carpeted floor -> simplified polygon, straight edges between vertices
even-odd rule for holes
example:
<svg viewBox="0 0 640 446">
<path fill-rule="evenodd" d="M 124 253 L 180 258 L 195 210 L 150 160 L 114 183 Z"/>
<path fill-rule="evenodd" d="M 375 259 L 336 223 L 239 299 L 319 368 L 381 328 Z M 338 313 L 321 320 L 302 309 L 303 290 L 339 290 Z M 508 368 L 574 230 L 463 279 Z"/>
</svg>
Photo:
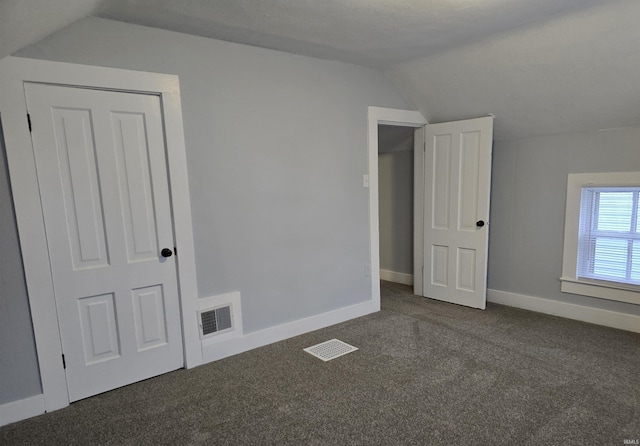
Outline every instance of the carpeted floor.
<svg viewBox="0 0 640 446">
<path fill-rule="evenodd" d="M 0 445 L 157 445 L 622 445 L 640 438 L 640 335 L 491 304 L 484 312 L 412 296 L 410 287 L 384 282 L 381 312 L 189 370 L 181 370 L 74 403 L 68 408 L 0 428 Z M 358 351 L 324 363 L 301 350 L 333 337 L 359 347 Z"/>
</svg>

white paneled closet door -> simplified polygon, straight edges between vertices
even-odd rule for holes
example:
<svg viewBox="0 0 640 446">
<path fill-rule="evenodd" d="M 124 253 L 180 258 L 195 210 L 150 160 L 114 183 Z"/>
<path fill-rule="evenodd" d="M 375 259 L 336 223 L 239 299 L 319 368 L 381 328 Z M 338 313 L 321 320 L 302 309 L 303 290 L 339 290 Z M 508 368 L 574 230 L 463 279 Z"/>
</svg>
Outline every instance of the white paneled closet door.
<svg viewBox="0 0 640 446">
<path fill-rule="evenodd" d="M 26 97 L 32 125 L 32 136 L 62 343 L 70 402 L 183 367 L 183 355 L 172 224 L 161 104 L 158 96 L 40 84 L 26 84 Z"/>
</svg>

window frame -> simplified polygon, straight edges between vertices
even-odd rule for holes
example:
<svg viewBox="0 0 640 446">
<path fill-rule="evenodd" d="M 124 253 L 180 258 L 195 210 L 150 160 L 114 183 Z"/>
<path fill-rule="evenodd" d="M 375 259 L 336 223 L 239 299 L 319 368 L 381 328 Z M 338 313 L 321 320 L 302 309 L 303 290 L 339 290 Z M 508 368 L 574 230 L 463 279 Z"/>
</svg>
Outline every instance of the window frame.
<svg viewBox="0 0 640 446">
<path fill-rule="evenodd" d="M 606 173 L 592 173 L 568 174 L 563 261 L 562 275 L 560 279 L 562 292 L 599 298 L 635 304 L 640 304 L 640 286 L 620 282 L 581 278 L 578 277 L 578 256 L 579 250 L 580 216 L 582 192 L 583 187 L 640 187 L 640 172 L 610 172 Z"/>
</svg>

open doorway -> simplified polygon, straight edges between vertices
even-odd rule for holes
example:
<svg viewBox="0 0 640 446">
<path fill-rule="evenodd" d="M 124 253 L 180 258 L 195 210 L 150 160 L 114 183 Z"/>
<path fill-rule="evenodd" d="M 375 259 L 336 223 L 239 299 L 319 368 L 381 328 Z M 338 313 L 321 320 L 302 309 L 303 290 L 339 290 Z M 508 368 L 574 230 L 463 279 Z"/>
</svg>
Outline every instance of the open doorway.
<svg viewBox="0 0 640 446">
<path fill-rule="evenodd" d="M 419 112 L 369 107 L 368 132 L 369 180 L 370 215 L 371 279 L 372 301 L 379 306 L 380 296 L 380 251 L 378 145 L 379 126 L 384 125 L 419 128 L 414 132 L 414 171 L 413 282 L 414 294 L 480 309 L 486 308 L 486 283 L 492 139 L 493 131 L 493 115 L 483 117 L 429 125 Z M 423 280 L 428 274 L 429 280 Z"/>
<path fill-rule="evenodd" d="M 413 286 L 414 242 L 413 238 L 414 224 L 414 127 L 383 125 L 378 125 L 378 175 L 379 221 L 380 270 L 380 279 Z"/>
<path fill-rule="evenodd" d="M 368 163 L 369 169 L 367 181 L 369 188 L 370 257 L 371 298 L 375 307 L 380 308 L 380 261 L 379 210 L 378 175 L 378 129 L 380 125 L 403 127 L 417 129 L 423 128 L 428 123 L 419 111 L 392 109 L 370 106 L 368 110 Z M 414 219 L 422 215 L 422 207 L 417 206 L 423 201 L 420 195 L 422 189 L 422 169 L 416 169 L 414 175 Z M 413 273 L 414 287 L 414 294 L 423 291 L 417 288 L 422 282 L 422 256 L 416 256 L 414 251 Z M 423 165 L 425 153 L 421 150 L 416 151 L 415 146 L 424 145 L 423 132 L 417 132 L 414 143 L 414 167 Z M 414 245 L 422 243 L 422 221 L 414 221 L 413 238 Z M 421 175 L 416 175 L 419 171 Z"/>
</svg>

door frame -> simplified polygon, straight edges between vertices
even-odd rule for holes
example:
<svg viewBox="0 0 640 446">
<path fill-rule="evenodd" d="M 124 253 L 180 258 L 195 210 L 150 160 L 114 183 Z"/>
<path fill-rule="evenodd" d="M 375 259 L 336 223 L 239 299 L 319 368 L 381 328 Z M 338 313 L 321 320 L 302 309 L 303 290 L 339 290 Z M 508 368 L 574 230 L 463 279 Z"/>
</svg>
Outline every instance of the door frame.
<svg viewBox="0 0 640 446">
<path fill-rule="evenodd" d="M 422 128 L 429 123 L 419 111 L 386 108 L 370 106 L 368 110 L 368 140 L 369 198 L 370 253 L 371 298 L 378 312 L 380 308 L 380 271 L 379 238 L 378 153 L 378 124 L 418 128 Z M 422 186 L 424 179 L 424 169 L 417 169 L 424 164 L 424 151 L 416 150 L 418 140 L 414 144 L 414 251 L 417 242 L 423 239 L 422 233 L 418 234 L 423 225 L 423 213 L 418 208 L 422 209 L 422 202 L 420 198 L 424 192 Z M 421 282 L 423 258 L 414 254 L 414 292 L 418 277 Z"/>
<path fill-rule="evenodd" d="M 51 411 L 69 405 L 66 377 L 62 362 L 62 349 L 46 237 L 31 136 L 28 125 L 24 83 L 30 82 L 158 95 L 161 102 L 165 135 L 170 195 L 175 241 L 180 253 L 176 258 L 184 361 L 185 367 L 189 368 L 202 363 L 197 321 L 197 289 L 195 259 L 187 167 L 178 76 L 13 57 L 6 57 L 0 61 L 0 119 L 3 126 L 10 180 L 19 236 L 41 380 L 44 411 Z"/>
</svg>

